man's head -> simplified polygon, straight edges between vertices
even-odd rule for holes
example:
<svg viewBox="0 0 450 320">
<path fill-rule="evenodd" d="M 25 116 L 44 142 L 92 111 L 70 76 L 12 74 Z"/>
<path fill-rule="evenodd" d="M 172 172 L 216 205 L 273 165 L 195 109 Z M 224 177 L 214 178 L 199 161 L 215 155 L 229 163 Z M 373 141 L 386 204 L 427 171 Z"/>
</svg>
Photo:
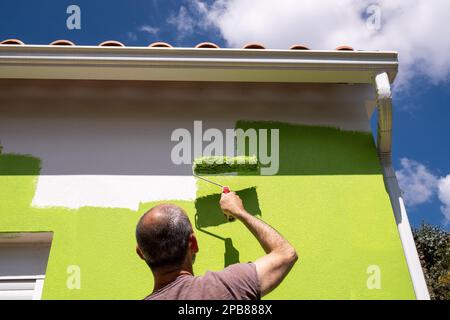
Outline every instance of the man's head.
<svg viewBox="0 0 450 320">
<path fill-rule="evenodd" d="M 152 270 L 169 267 L 173 268 L 180 267 L 188 259 L 192 262 L 194 256 L 198 251 L 198 247 L 189 218 L 182 208 L 172 204 L 162 204 L 152 208 L 141 217 L 136 228 L 137 252 L 140 257 L 147 263 Z"/>
</svg>

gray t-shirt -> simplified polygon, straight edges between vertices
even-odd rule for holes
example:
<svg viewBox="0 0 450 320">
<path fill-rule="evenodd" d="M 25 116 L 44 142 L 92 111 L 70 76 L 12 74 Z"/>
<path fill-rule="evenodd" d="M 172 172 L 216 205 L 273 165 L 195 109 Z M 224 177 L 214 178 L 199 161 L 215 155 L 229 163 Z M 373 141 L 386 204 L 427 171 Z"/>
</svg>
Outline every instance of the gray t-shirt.
<svg viewBox="0 0 450 320">
<path fill-rule="evenodd" d="M 223 270 L 218 272 L 207 272 L 202 276 L 195 277 L 191 275 L 180 275 L 172 282 L 155 292 L 145 298 L 145 300 L 255 300 L 260 299 L 260 286 L 256 270 L 255 263 L 237 263 L 229 266 Z"/>
</svg>

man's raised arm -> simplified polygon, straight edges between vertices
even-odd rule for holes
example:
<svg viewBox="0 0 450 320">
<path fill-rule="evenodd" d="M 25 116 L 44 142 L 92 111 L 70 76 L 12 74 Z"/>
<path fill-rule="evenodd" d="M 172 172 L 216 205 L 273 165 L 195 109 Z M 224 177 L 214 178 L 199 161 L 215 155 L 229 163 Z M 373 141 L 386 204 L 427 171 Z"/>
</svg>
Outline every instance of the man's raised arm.
<svg viewBox="0 0 450 320">
<path fill-rule="evenodd" d="M 265 251 L 266 255 L 258 259 L 254 262 L 257 272 L 259 280 L 262 297 L 278 286 L 294 265 L 298 258 L 294 247 L 273 228 L 261 220 L 253 216 L 245 210 L 241 199 L 233 192 L 229 193 L 223 193 L 221 197 L 220 204 L 221 208 L 226 214 L 234 217 L 239 220 L 251 231 Z"/>
</svg>

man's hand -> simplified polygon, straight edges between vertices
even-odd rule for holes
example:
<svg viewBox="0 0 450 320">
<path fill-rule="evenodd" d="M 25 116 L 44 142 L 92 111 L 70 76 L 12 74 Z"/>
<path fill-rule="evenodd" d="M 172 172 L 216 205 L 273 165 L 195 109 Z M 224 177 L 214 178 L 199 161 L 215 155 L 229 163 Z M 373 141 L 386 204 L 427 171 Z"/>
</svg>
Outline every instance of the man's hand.
<svg viewBox="0 0 450 320">
<path fill-rule="evenodd" d="M 235 218 L 239 218 L 243 215 L 247 213 L 244 208 L 243 205 L 242 201 L 238 195 L 237 196 L 235 192 L 231 192 L 227 193 L 222 193 L 220 203 L 221 208 L 224 212 L 226 214 Z"/>
</svg>

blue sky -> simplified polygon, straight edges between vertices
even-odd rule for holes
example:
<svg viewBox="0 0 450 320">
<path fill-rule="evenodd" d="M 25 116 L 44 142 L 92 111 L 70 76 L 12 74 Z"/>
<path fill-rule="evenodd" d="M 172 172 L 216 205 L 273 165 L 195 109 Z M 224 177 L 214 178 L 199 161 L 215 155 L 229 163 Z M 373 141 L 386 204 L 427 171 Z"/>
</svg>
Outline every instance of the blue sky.
<svg viewBox="0 0 450 320">
<path fill-rule="evenodd" d="M 235 0 L 232 5 L 225 2 L 191 0 L 139 1 L 95 1 L 91 0 L 63 1 L 49 1 L 3 0 L 0 4 L 0 39 L 17 38 L 28 44 L 47 44 L 56 39 L 68 39 L 79 45 L 95 45 L 105 40 L 118 40 L 129 46 L 144 46 L 155 41 L 164 41 L 176 46 L 195 46 L 198 42 L 211 41 L 223 47 L 235 47 L 247 42 L 261 42 L 272 48 L 286 48 L 302 39 L 316 49 L 331 49 L 341 44 L 349 44 L 358 49 L 386 49 L 399 51 L 401 66 L 399 83 L 394 93 L 394 123 L 393 154 L 395 167 L 401 174 L 401 183 L 408 200 L 408 212 L 412 226 L 417 226 L 423 221 L 450 229 L 450 225 L 443 212 L 446 203 L 450 207 L 449 193 L 445 193 L 443 181 L 450 173 L 450 86 L 448 79 L 450 60 L 447 48 L 448 36 L 439 39 L 439 29 L 433 29 L 435 25 L 445 30 L 448 19 L 439 20 L 443 7 L 421 7 L 426 1 L 416 0 L 415 7 L 407 6 L 406 0 L 399 0 L 396 8 L 387 0 L 350 2 L 353 0 L 339 0 L 345 4 L 355 3 L 353 9 L 348 9 L 340 14 L 333 6 L 336 2 L 329 2 L 328 8 L 311 1 L 295 2 L 288 0 L 277 2 L 277 8 L 272 8 L 275 2 L 260 0 L 257 8 L 249 7 L 249 1 Z M 67 6 L 75 4 L 81 8 L 81 30 L 68 30 L 66 26 Z M 366 27 L 367 12 L 365 8 L 375 2 L 380 10 L 380 27 L 375 30 Z M 418 12 L 428 11 L 434 13 L 431 21 L 422 20 L 421 29 L 414 29 L 413 19 L 405 20 L 405 16 L 417 17 Z M 371 124 L 375 130 L 375 116 Z M 308 7 L 302 7 L 302 3 L 309 3 Z"/>
</svg>

